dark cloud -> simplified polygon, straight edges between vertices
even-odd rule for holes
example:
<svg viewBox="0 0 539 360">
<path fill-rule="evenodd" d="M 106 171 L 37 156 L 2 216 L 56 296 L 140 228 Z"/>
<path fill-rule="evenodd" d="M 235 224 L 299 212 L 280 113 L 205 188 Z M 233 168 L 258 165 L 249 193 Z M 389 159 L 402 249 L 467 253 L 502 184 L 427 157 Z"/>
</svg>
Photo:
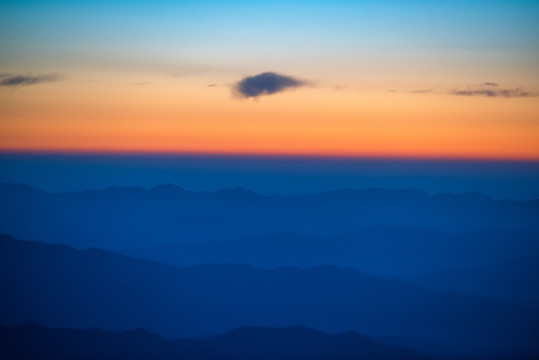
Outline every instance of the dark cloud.
<svg viewBox="0 0 539 360">
<path fill-rule="evenodd" d="M 484 82 L 483 85 L 486 86 L 494 87 L 498 87 L 499 85 L 498 83 L 490 82 Z"/>
<path fill-rule="evenodd" d="M 417 94 L 429 93 L 433 91 L 429 89 L 424 89 L 422 90 L 415 90 L 411 91 L 412 93 Z"/>
<path fill-rule="evenodd" d="M 215 87 L 218 85 L 214 84 L 208 84 L 207 87 Z"/>
<path fill-rule="evenodd" d="M 282 75 L 272 72 L 267 72 L 244 78 L 235 84 L 233 88 L 234 93 L 241 97 L 248 98 L 255 98 L 262 95 L 271 95 L 286 90 L 286 89 L 299 87 L 307 85 L 307 82 L 288 76 Z"/>
<path fill-rule="evenodd" d="M 0 77 L 0 86 L 7 87 L 12 87 L 27 86 L 34 85 L 47 82 L 52 82 L 60 80 L 60 76 L 55 74 L 37 75 L 32 75 L 10 74 L 2 74 Z"/>
<path fill-rule="evenodd" d="M 476 96 L 497 97 L 514 98 L 531 97 L 535 97 L 539 96 L 539 92 L 532 92 L 524 90 L 519 88 L 509 89 L 499 89 L 497 84 L 495 85 L 490 85 L 484 86 L 488 83 L 486 83 L 482 86 L 473 88 L 473 87 L 463 90 L 459 90 L 455 89 L 449 92 L 453 95 L 466 96 Z"/>
</svg>

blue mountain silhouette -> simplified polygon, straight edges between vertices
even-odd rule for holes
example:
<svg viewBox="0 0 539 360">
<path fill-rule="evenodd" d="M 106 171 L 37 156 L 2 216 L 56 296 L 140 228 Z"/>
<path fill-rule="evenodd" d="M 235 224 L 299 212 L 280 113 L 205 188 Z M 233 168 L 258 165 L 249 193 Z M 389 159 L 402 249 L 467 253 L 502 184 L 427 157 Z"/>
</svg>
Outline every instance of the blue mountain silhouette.
<svg viewBox="0 0 539 360">
<path fill-rule="evenodd" d="M 77 330 L 73 329 L 50 329 L 32 323 L 17 327 L 0 327 L 0 357 L 5 360 L 24 359 L 144 359 L 166 360 L 170 359 L 209 360 L 248 360 L 252 359 L 267 360 L 344 360 L 348 359 L 383 360 L 426 360 L 431 358 L 404 347 L 387 345 L 354 332 L 349 332 L 338 334 L 327 334 L 302 326 L 279 328 L 247 327 L 236 329 L 211 339 L 203 340 L 180 340 L 168 341 L 157 335 L 141 329 L 123 332 L 113 332 L 96 329 Z"/>
<path fill-rule="evenodd" d="M 0 240 L 1 288 L 0 325 L 19 325 L 31 320 L 47 326 L 78 328 L 98 327 L 110 330 L 124 330 L 142 327 L 169 337 L 182 337 L 202 333 L 221 333 L 237 327 L 252 325 L 268 327 L 280 327 L 301 324 L 327 332 L 358 331 L 366 335 L 383 334 L 418 338 L 436 342 L 446 348 L 478 356 L 500 356 L 510 354 L 514 358 L 538 354 L 539 319 L 536 312 L 500 301 L 455 293 L 429 291 L 399 280 L 380 279 L 352 269 L 327 266 L 303 270 L 296 268 L 256 269 L 248 266 L 228 265 L 213 265 L 179 268 L 144 260 L 138 260 L 97 249 L 80 251 L 64 246 L 16 240 L 3 235 Z"/>
<path fill-rule="evenodd" d="M 396 277 L 415 280 L 420 277 L 436 272 L 449 271 L 485 266 L 498 261 L 508 261 L 518 257 L 539 252 L 538 234 L 530 232 L 502 230 L 479 230 L 460 232 L 443 232 L 436 230 L 420 228 L 408 228 L 396 226 L 377 226 L 355 233 L 324 237 L 315 237 L 292 233 L 268 235 L 223 241 L 212 241 L 183 244 L 173 244 L 123 251 L 134 257 L 147 258 L 165 263 L 182 266 L 209 263 L 240 263 L 265 268 L 283 266 L 312 267 L 322 264 L 328 264 L 353 267 L 374 275 L 385 277 Z"/>
<path fill-rule="evenodd" d="M 452 232 L 485 229 L 517 230 L 539 233 L 539 200 L 524 201 L 496 200 L 477 193 L 428 195 L 418 190 L 345 190 L 298 196 L 265 196 L 239 188 L 210 192 L 190 192 L 172 185 L 160 186 L 152 189 L 112 187 L 104 190 L 52 194 L 36 190 L 24 185 L 0 184 L 0 232 L 12 234 L 17 237 L 41 241 L 62 243 L 81 248 L 96 247 L 117 251 L 135 248 L 192 242 L 224 240 L 287 233 L 296 233 L 314 237 L 324 237 L 356 232 L 381 224 L 408 227 L 420 227 Z"/>
</svg>

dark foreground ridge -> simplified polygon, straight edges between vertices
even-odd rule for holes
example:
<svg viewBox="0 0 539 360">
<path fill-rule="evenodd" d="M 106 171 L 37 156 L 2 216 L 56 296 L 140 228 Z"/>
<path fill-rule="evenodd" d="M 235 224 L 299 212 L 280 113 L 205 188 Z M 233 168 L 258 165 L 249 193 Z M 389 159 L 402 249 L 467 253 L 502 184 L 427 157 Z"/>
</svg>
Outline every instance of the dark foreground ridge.
<svg viewBox="0 0 539 360">
<path fill-rule="evenodd" d="M 426 360 L 430 358 L 415 351 L 403 347 L 384 344 L 354 332 L 335 334 L 327 334 L 302 326 L 279 328 L 249 327 L 240 328 L 208 340 L 180 340 L 168 341 L 159 336 L 142 329 L 123 332 L 113 332 L 96 329 L 77 330 L 73 329 L 49 329 L 33 323 L 16 327 L 0 327 L 0 358 L 5 360 L 74 359 L 141 359 L 163 360 L 168 359 L 203 360 L 249 360 L 253 359 L 264 360 L 344 360 L 348 359 L 377 360 Z"/>
</svg>

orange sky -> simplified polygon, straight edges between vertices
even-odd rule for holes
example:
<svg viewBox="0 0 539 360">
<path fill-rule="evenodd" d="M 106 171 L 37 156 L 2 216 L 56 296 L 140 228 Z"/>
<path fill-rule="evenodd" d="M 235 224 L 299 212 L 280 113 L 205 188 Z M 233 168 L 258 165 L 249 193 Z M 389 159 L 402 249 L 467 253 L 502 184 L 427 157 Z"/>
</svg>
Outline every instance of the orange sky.
<svg viewBox="0 0 539 360">
<path fill-rule="evenodd" d="M 399 1 L 329 1 L 277 0 L 269 2 L 200 0 L 163 2 L 87 1 L 26 1 L 3 2 L 0 13 L 0 151 L 91 151 L 302 154 L 362 156 L 539 159 L 539 3 L 535 1 L 427 1 L 410 3 Z M 244 78 L 268 72 L 284 75 L 303 86 L 252 99 L 233 98 L 231 88 Z"/>
<path fill-rule="evenodd" d="M 539 159 L 539 97 L 513 98 L 450 95 L 443 89 L 427 93 L 395 92 L 350 87 L 341 89 L 320 85 L 288 91 L 254 100 L 233 98 L 226 80 L 214 87 L 207 87 L 209 79 L 198 77 L 171 79 L 156 77 L 144 85 L 133 84 L 128 77 L 108 77 L 91 82 L 83 78 L 0 91 L 0 149 L 5 150 L 126 151 L 227 153 L 318 154 L 328 155 L 505 158 Z"/>
</svg>

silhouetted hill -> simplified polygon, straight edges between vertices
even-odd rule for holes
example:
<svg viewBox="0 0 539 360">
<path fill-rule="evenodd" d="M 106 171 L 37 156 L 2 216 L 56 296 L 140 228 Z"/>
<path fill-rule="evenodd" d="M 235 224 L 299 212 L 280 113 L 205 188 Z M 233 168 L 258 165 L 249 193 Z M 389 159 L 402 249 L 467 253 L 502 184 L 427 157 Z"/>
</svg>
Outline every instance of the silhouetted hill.
<svg viewBox="0 0 539 360">
<path fill-rule="evenodd" d="M 294 234 L 269 235 L 235 240 L 182 244 L 173 244 L 131 251 L 130 255 L 143 258 L 148 258 L 165 263 L 182 266 L 209 263 L 240 263 L 264 268 L 283 266 L 313 267 L 322 264 L 328 264 L 353 267 L 377 276 L 407 278 L 413 278 L 435 272 L 474 267 L 489 264 L 496 261 L 539 252 L 539 243 L 537 234 L 518 231 L 506 231 L 480 230 L 452 233 L 441 232 L 436 230 L 417 228 L 407 228 L 392 226 L 377 226 L 356 233 L 329 237 L 312 237 Z"/>
<path fill-rule="evenodd" d="M 227 360 L 231 359 L 240 360 L 256 359 L 263 360 L 338 360 L 354 359 L 377 360 L 387 359 L 404 360 L 408 359 L 412 360 L 430 359 L 417 352 L 403 347 L 387 345 L 353 332 L 332 335 L 319 332 L 306 327 L 299 326 L 283 328 L 272 328 L 250 327 L 237 329 L 209 340 L 184 340 L 166 341 L 161 337 L 141 329 L 123 332 L 111 332 L 98 329 L 77 330 L 73 329 L 49 329 L 33 323 L 17 327 L 0 327 L 0 357 L 6 360 L 29 359 L 146 359 Z"/>
<path fill-rule="evenodd" d="M 539 311 L 539 255 L 535 254 L 497 262 L 480 267 L 463 270 L 455 270 L 431 274 L 418 279 L 416 283 L 429 288 L 445 290 L 452 290 L 485 297 L 490 297 L 507 300 L 521 305 L 533 308 Z"/>
<path fill-rule="evenodd" d="M 355 330 L 365 334 L 405 336 L 430 340 L 454 351 L 485 355 L 516 354 L 538 354 L 539 319 L 534 312 L 504 302 L 447 292 L 428 291 L 399 280 L 384 280 L 347 268 L 321 267 L 305 270 L 286 268 L 263 270 L 234 265 L 211 265 L 181 268 L 131 258 L 95 249 L 79 251 L 60 245 L 51 245 L 17 240 L 2 235 L 0 242 L 0 324 L 16 325 L 35 320 L 45 326 L 79 328 L 98 327 L 110 330 L 123 330 L 142 327 L 167 336 L 177 337 L 203 333 L 221 333 L 237 327 L 250 325 L 280 327 L 301 324 L 328 332 Z"/>
<path fill-rule="evenodd" d="M 447 231 L 463 231 L 487 228 L 539 232 L 539 200 L 528 201 L 496 200 L 477 193 L 428 195 L 418 190 L 343 190 L 300 196 L 265 196 L 239 188 L 222 190 L 217 192 L 191 192 L 172 185 L 160 186 L 152 189 L 112 187 L 108 189 L 56 194 L 41 192 L 23 185 L 0 184 L 0 232 L 9 233 L 21 238 L 30 238 L 45 242 L 58 242 L 77 247 L 96 247 L 119 251 L 132 248 L 199 241 L 211 241 L 285 233 L 297 233 L 309 236 L 333 236 L 339 234 L 356 232 L 381 224 L 409 227 L 424 227 Z"/>
</svg>

